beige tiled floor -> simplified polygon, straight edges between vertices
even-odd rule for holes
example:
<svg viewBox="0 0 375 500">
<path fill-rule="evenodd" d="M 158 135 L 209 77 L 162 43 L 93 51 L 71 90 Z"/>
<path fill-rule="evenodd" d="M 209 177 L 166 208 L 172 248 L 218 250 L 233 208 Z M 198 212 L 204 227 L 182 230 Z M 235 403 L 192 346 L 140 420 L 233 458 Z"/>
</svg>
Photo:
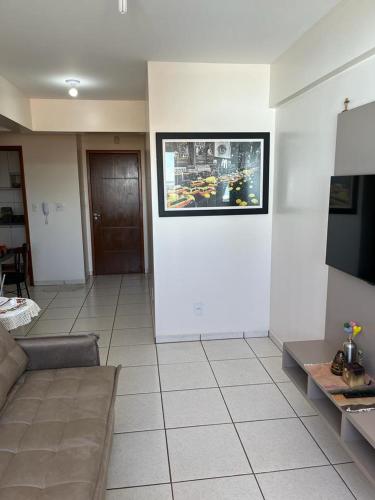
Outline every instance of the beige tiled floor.
<svg viewBox="0 0 375 500">
<path fill-rule="evenodd" d="M 122 364 L 118 387 L 115 432 L 108 482 L 107 500 L 347 500 L 351 499 L 368 500 L 375 498 L 374 490 L 351 461 L 336 439 L 282 371 L 280 350 L 267 338 L 222 340 L 154 345 L 151 310 L 147 277 L 137 276 L 100 276 L 83 286 L 39 287 L 32 291 L 33 297 L 43 308 L 42 314 L 29 328 L 18 330 L 17 335 L 72 334 L 95 331 L 100 337 L 101 363 Z"/>
</svg>

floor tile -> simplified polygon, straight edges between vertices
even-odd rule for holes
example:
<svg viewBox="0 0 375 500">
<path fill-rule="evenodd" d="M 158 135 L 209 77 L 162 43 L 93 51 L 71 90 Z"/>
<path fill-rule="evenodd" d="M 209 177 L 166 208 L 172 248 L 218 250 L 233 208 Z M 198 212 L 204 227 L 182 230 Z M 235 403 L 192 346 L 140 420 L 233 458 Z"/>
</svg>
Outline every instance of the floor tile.
<svg viewBox="0 0 375 500">
<path fill-rule="evenodd" d="M 352 462 L 352 460 L 346 452 L 332 431 L 329 429 L 320 416 L 312 416 L 310 417 L 304 417 L 301 419 L 304 424 L 332 464 L 336 464 L 348 462 Z"/>
<path fill-rule="evenodd" d="M 232 424 L 220 425 L 167 430 L 167 436 L 172 477 L 172 481 L 179 481 L 209 478 L 239 474 L 247 474 L 251 472 L 249 465 L 235 430 Z"/>
<path fill-rule="evenodd" d="M 265 337 L 263 338 L 247 338 L 246 341 L 258 357 L 280 356 L 281 352 L 278 348 L 272 341 L 269 337 Z"/>
<path fill-rule="evenodd" d="M 116 296 L 91 296 L 86 299 L 84 303 L 84 307 L 101 306 L 115 306 L 117 305 L 118 297 Z"/>
<path fill-rule="evenodd" d="M 172 500 L 172 496 L 171 489 L 170 485 L 153 485 L 155 486 L 150 486 L 130 488 L 125 489 L 113 490 L 108 490 L 106 494 L 106 500 Z"/>
<path fill-rule="evenodd" d="M 105 330 L 112 329 L 113 322 L 113 318 L 109 317 L 96 317 L 92 318 L 81 318 L 77 319 L 73 327 L 72 331 L 75 332 L 94 330 Z"/>
<path fill-rule="evenodd" d="M 112 347 L 110 349 L 108 361 L 108 365 L 138 366 L 145 365 L 157 365 L 156 350 L 154 345 L 141 345 L 139 346 L 134 346 Z"/>
<path fill-rule="evenodd" d="M 375 496 L 375 488 L 362 473 L 354 463 L 338 465 L 336 465 L 335 468 L 355 496 L 357 500 L 373 500 Z"/>
<path fill-rule="evenodd" d="M 206 361 L 206 357 L 204 351 L 200 342 L 181 342 L 177 343 L 173 343 L 159 344 L 157 347 L 158 355 L 158 359 L 160 364 L 170 364 L 174 363 L 195 362 Z"/>
<path fill-rule="evenodd" d="M 332 467 L 315 467 L 313 468 L 278 472 L 256 475 L 266 500 L 354 500 L 348 489 Z"/>
<path fill-rule="evenodd" d="M 101 306 L 83 306 L 79 315 L 79 318 L 105 317 L 109 317 L 113 318 L 115 315 L 116 310 L 116 306 L 115 305 L 111 305 L 107 306 L 103 305 Z"/>
<path fill-rule="evenodd" d="M 156 392 L 160 391 L 158 370 L 157 366 L 141 366 L 137 367 L 123 367 L 120 372 L 119 376 L 117 392 L 118 395 L 130 394 L 147 393 Z"/>
<path fill-rule="evenodd" d="M 311 406 L 304 396 L 303 396 L 292 382 L 283 382 L 277 384 L 280 389 L 291 405 L 298 416 L 308 416 L 317 414 L 316 410 Z"/>
<path fill-rule="evenodd" d="M 119 316 L 122 315 L 140 315 L 144 314 L 149 315 L 151 314 L 151 307 L 149 303 L 145 303 L 147 304 L 126 304 L 118 305 L 117 309 L 117 313 Z"/>
<path fill-rule="evenodd" d="M 228 407 L 234 421 L 238 422 L 247 421 L 286 418 L 295 416 L 294 412 L 277 387 L 273 384 L 263 384 L 261 385 L 253 385 L 234 387 L 226 387 L 222 389 L 223 394 Z"/>
<path fill-rule="evenodd" d="M 329 463 L 319 448 L 298 419 L 271 420 L 250 422 L 236 424 L 237 428 L 253 469 L 255 473 L 324 465 Z"/>
<path fill-rule="evenodd" d="M 133 295 L 120 295 L 118 299 L 118 303 L 119 305 L 128 304 L 146 304 L 150 303 L 150 298 L 148 294 L 139 294 Z"/>
<path fill-rule="evenodd" d="M 114 346 L 137 345 L 148 344 L 154 344 L 154 334 L 152 328 L 128 328 L 130 329 L 116 330 L 113 331 L 112 341 L 111 345 Z"/>
<path fill-rule="evenodd" d="M 254 476 L 246 475 L 245 476 L 231 477 L 193 481 L 173 484 L 174 500 L 259 500 L 263 499 L 260 491 Z"/>
<path fill-rule="evenodd" d="M 231 420 L 220 392 L 219 389 L 201 389 L 197 390 L 193 390 L 170 392 L 163 392 L 163 403 L 166 427 L 169 428 L 225 423 L 230 423 Z"/>
<path fill-rule="evenodd" d="M 135 328 L 139 328 L 152 327 L 152 319 L 151 315 L 136 315 L 120 316 L 116 315 L 114 326 L 114 329 Z"/>
<path fill-rule="evenodd" d="M 113 296 L 117 297 L 119 294 L 119 287 L 113 287 L 115 288 L 110 287 L 106 287 L 104 288 L 92 288 L 88 294 L 88 297 L 94 297 L 109 296 Z"/>
<path fill-rule="evenodd" d="M 98 344 L 99 348 L 109 347 L 111 338 L 111 331 L 109 330 L 101 330 L 97 331 L 89 330 L 90 331 L 86 331 L 72 332 L 71 335 L 86 335 L 91 334 L 93 333 L 99 337 Z"/>
<path fill-rule="evenodd" d="M 286 375 L 282 369 L 282 357 L 269 357 L 267 358 L 261 358 L 261 362 L 275 382 L 286 382 L 290 381 L 289 377 Z"/>
<path fill-rule="evenodd" d="M 72 308 L 77 307 L 81 307 L 84 301 L 84 298 L 68 298 L 64 297 L 60 298 L 58 297 L 54 299 L 53 299 L 50 305 L 51 308 L 66 307 Z"/>
<path fill-rule="evenodd" d="M 251 384 L 271 383 L 272 381 L 266 371 L 257 359 L 241 359 L 237 360 L 212 361 L 211 365 L 220 386 L 246 385 Z"/>
<path fill-rule="evenodd" d="M 120 293 L 120 295 L 135 295 L 148 294 L 149 292 L 148 285 L 146 284 L 141 284 L 135 285 L 134 283 L 134 286 L 122 287 Z"/>
<path fill-rule="evenodd" d="M 57 297 L 58 298 L 84 298 L 88 295 L 88 290 L 84 288 L 80 289 L 72 290 L 66 290 L 58 292 Z"/>
<path fill-rule="evenodd" d="M 77 316 L 79 312 L 80 308 L 53 308 L 49 307 L 51 308 L 46 309 L 42 316 L 43 320 L 66 319 L 75 319 Z"/>
<path fill-rule="evenodd" d="M 109 347 L 105 347 L 103 348 L 99 348 L 99 351 L 100 363 L 102 366 L 107 364 L 107 356 L 108 358 Z"/>
<path fill-rule="evenodd" d="M 118 433 L 159 429 L 164 429 L 163 415 L 161 401 L 161 395 L 158 393 L 144 394 L 117 396 L 115 410 L 115 421 L 114 432 Z"/>
<path fill-rule="evenodd" d="M 133 486 L 151 485 L 170 482 L 165 435 L 165 431 L 146 431 L 140 432 L 114 435 L 111 459 L 109 466 L 107 488 L 119 488 Z"/>
<path fill-rule="evenodd" d="M 233 339 L 231 340 L 220 340 L 204 341 L 203 344 L 206 353 L 209 360 L 221 360 L 243 358 L 251 358 L 256 357 L 252 351 L 249 347 L 247 343 L 242 339 Z"/>
<path fill-rule="evenodd" d="M 44 334 L 49 335 L 47 334 L 65 333 L 70 331 L 74 323 L 74 319 L 58 319 L 54 320 L 39 320 L 31 330 L 30 333 L 33 334 Z"/>
<path fill-rule="evenodd" d="M 162 390 L 164 391 L 205 388 L 218 387 L 209 365 L 208 362 L 200 362 L 196 363 L 188 363 L 164 365 L 159 365 Z"/>
</svg>

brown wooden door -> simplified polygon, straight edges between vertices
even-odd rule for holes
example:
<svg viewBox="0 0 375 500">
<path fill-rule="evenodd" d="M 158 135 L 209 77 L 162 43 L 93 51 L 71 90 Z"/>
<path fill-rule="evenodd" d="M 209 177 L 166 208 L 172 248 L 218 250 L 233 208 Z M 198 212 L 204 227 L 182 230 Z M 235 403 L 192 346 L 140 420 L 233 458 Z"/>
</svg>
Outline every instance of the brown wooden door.
<svg viewBox="0 0 375 500">
<path fill-rule="evenodd" d="M 137 273 L 143 272 L 143 235 L 140 169 L 140 160 L 138 152 L 106 152 L 102 153 L 94 152 L 89 152 L 88 157 L 91 191 L 91 215 L 92 221 L 94 274 L 114 274 Z"/>
</svg>

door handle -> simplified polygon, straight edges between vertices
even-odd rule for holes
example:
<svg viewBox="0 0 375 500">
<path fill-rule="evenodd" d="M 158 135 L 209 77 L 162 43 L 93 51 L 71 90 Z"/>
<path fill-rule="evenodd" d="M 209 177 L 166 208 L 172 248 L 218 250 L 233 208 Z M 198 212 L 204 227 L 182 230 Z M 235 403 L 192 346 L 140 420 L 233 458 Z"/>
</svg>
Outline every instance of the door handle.
<svg viewBox="0 0 375 500">
<path fill-rule="evenodd" d="M 94 221 L 99 221 L 101 217 L 101 214 L 97 212 L 93 212 L 93 217 Z"/>
</svg>

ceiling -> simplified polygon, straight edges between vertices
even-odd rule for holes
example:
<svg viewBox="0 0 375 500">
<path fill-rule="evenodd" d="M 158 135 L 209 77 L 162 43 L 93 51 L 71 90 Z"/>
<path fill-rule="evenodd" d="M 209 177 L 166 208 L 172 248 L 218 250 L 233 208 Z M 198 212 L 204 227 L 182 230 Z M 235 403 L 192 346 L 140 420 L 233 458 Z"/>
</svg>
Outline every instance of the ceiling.
<svg viewBox="0 0 375 500">
<path fill-rule="evenodd" d="M 65 79 L 74 78 L 81 80 L 80 99 L 144 99 L 146 86 L 146 61 L 246 63 L 271 63 L 309 28 L 337 4 L 339 0 L 128 0 L 128 15 L 118 14 L 118 0 L 0 0 L 0 74 L 13 83 L 28 96 L 43 98 L 67 98 Z"/>
</svg>

